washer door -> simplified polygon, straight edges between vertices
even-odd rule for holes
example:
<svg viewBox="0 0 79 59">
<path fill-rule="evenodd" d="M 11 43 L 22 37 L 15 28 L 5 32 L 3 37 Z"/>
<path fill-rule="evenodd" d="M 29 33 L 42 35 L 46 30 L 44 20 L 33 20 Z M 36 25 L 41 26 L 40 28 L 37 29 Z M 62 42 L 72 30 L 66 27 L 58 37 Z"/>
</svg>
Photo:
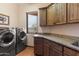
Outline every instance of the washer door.
<svg viewBox="0 0 79 59">
<path fill-rule="evenodd" d="M 22 40 L 24 40 L 25 36 L 26 38 L 26 33 L 23 31 L 21 31 L 19 35 L 19 39 Z"/>
<path fill-rule="evenodd" d="M 14 34 L 9 31 L 5 31 L 7 32 L 2 33 L 0 39 L 0 46 L 3 47 L 7 47 L 11 45 L 14 41 Z"/>
</svg>

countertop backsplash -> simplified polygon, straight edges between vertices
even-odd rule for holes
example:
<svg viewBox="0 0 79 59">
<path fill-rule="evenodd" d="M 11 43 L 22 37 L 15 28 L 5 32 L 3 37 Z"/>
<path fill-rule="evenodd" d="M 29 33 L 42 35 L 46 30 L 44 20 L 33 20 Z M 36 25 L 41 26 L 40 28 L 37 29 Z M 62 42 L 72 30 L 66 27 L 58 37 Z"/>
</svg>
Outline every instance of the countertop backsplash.
<svg viewBox="0 0 79 59">
<path fill-rule="evenodd" d="M 39 33 L 52 33 L 54 35 L 61 37 L 68 38 L 72 39 L 79 40 L 79 24 L 67 24 L 65 25 L 52 26 L 44 27 L 39 27 L 38 32 Z"/>
</svg>

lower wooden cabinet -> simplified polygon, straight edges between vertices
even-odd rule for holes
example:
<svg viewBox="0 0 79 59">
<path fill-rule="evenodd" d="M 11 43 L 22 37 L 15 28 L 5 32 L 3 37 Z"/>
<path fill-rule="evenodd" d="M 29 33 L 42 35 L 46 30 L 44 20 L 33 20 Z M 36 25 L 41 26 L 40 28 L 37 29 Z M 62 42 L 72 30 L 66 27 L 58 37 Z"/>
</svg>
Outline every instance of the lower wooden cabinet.
<svg viewBox="0 0 79 59">
<path fill-rule="evenodd" d="M 63 45 L 61 45 L 58 43 L 56 43 L 50 40 L 40 37 L 34 37 L 34 54 L 40 56 L 79 56 L 79 51 L 77 51 L 73 49 L 67 47 Z"/>
<path fill-rule="evenodd" d="M 49 47 L 45 45 L 44 46 L 44 56 L 49 56 Z"/>
<path fill-rule="evenodd" d="M 63 52 L 62 45 L 56 43 L 51 41 L 50 44 L 51 42 L 50 49 L 50 54 L 49 52 L 50 56 L 62 56 L 62 50 Z"/>
<path fill-rule="evenodd" d="M 79 56 L 79 52 L 66 47 L 64 47 L 64 56 Z"/>
<path fill-rule="evenodd" d="M 62 52 L 55 49 L 52 49 L 51 47 L 50 51 L 49 55 L 50 53 L 50 56 L 62 56 Z"/>
<path fill-rule="evenodd" d="M 50 49 L 49 51 L 50 45 L 50 41 L 48 40 L 44 40 L 44 56 L 49 56 L 49 55 Z"/>
<path fill-rule="evenodd" d="M 39 37 L 35 37 L 34 40 L 34 54 L 40 56 L 44 55 L 43 54 L 43 38 Z"/>
</svg>

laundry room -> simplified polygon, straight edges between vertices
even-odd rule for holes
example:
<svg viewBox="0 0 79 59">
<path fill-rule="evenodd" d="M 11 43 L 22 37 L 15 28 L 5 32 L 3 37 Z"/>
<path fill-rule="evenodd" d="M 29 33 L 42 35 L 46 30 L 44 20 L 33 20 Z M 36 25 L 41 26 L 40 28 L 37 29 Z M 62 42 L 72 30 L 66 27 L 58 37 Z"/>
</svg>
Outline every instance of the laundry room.
<svg viewBox="0 0 79 59">
<path fill-rule="evenodd" d="M 51 3 L 0 3 L 0 56 L 79 56 L 79 3 L 53 3 L 49 2 Z"/>
</svg>

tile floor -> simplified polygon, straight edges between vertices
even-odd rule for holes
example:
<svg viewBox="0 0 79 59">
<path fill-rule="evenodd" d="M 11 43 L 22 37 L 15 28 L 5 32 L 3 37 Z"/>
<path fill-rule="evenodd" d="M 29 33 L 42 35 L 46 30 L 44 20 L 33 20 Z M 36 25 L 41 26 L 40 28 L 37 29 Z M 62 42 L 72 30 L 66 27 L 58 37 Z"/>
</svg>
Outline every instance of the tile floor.
<svg viewBox="0 0 79 59">
<path fill-rule="evenodd" d="M 32 47 L 28 47 L 23 50 L 23 51 L 16 55 L 17 56 L 34 56 L 34 48 Z"/>
</svg>

